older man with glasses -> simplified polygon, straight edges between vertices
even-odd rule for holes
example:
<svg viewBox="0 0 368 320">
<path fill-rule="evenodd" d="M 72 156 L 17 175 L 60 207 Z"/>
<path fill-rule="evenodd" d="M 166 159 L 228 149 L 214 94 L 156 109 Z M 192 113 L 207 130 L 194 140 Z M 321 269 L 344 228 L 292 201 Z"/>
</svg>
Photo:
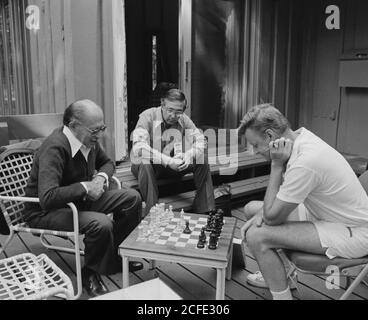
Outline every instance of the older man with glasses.
<svg viewBox="0 0 368 320">
<path fill-rule="evenodd" d="M 99 275 L 111 274 L 121 271 L 121 264 L 119 260 L 117 250 L 118 246 L 138 224 L 141 216 L 141 198 L 138 192 L 132 189 L 124 188 L 120 190 L 108 190 L 109 181 L 115 170 L 114 164 L 107 156 L 99 144 L 99 140 L 106 129 L 103 120 L 103 113 L 100 107 L 90 100 L 82 100 L 74 103 L 67 108 L 64 114 L 64 126 L 55 130 L 44 142 L 35 155 L 33 166 L 26 190 L 26 197 L 39 197 L 40 204 L 27 204 L 27 221 L 31 227 L 53 230 L 60 230 L 71 231 L 73 227 L 73 218 L 71 210 L 67 207 L 67 203 L 72 202 L 76 205 L 79 211 L 79 223 L 80 233 L 84 234 L 85 251 L 84 266 L 82 273 L 83 285 L 89 295 L 95 296 L 109 292 Z M 139 262 L 130 261 L 130 271 L 136 271 L 142 269 L 143 265 Z M 108 213 L 113 213 L 113 220 L 108 217 Z"/>
<path fill-rule="evenodd" d="M 132 162 L 132 172 L 138 180 L 139 186 L 143 199 L 146 203 L 146 214 L 158 201 L 159 196 L 157 178 L 179 178 L 188 173 L 193 171 L 195 184 L 197 191 L 192 210 L 197 213 L 206 213 L 215 208 L 212 180 L 206 154 L 206 143 L 204 135 L 200 132 L 190 118 L 184 113 L 187 106 L 187 102 L 184 93 L 177 89 L 171 89 L 164 94 L 161 100 L 161 106 L 144 111 L 140 116 L 133 134 L 133 148 L 131 156 Z"/>
</svg>

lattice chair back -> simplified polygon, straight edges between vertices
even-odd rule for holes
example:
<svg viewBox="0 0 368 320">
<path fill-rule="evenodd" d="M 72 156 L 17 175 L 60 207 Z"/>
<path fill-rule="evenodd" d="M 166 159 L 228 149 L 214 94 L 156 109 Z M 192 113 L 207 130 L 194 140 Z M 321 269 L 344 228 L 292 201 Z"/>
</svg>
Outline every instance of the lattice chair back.
<svg viewBox="0 0 368 320">
<path fill-rule="evenodd" d="M 9 150 L 0 155 L 0 195 L 10 197 L 25 197 L 25 188 L 26 188 L 33 162 L 33 159 L 35 150 L 31 149 L 12 149 L 14 150 Z M 6 201 L 0 201 L 0 208 L 4 215 L 6 222 L 14 226 L 19 224 L 24 223 L 23 215 L 24 207 L 24 202 Z"/>
</svg>

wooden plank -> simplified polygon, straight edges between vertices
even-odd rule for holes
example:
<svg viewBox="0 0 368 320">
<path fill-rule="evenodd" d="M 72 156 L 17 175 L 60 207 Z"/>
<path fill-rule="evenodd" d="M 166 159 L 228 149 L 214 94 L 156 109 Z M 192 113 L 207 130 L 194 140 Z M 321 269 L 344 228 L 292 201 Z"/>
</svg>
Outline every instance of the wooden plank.
<svg viewBox="0 0 368 320">
<path fill-rule="evenodd" d="M 74 101 L 75 99 L 74 73 L 73 53 L 72 32 L 72 26 L 71 15 L 72 17 L 71 8 L 71 0 L 63 0 L 63 37 L 65 44 L 65 69 L 64 74 L 65 72 L 66 100 L 67 101 L 66 105 L 68 105 Z"/>
<path fill-rule="evenodd" d="M 162 273 L 181 284 L 182 290 L 181 294 L 184 300 L 214 300 L 216 293 L 216 289 L 208 283 L 204 282 L 196 275 L 184 268 L 180 264 L 172 263 L 165 263 L 158 261 L 157 264 L 157 270 Z M 229 299 L 226 295 L 224 299 Z M 208 271 L 212 269 L 207 268 Z"/>
<path fill-rule="evenodd" d="M 144 269 L 134 273 L 130 273 L 130 283 L 135 284 L 144 281 L 150 280 L 158 276 L 185 300 L 196 300 L 200 299 L 209 300 L 213 300 L 215 296 L 215 281 L 216 273 L 214 269 L 210 268 L 176 264 L 177 263 L 158 262 L 156 270 L 148 270 L 148 260 L 142 260 L 144 264 Z M 247 300 L 272 299 L 268 289 L 256 288 L 249 285 L 246 281 L 246 276 L 258 270 L 258 265 L 247 248 L 246 253 L 247 264 L 245 269 L 237 266 L 233 265 L 232 280 L 226 282 L 226 299 Z M 23 242 L 16 237 L 6 251 L 9 256 L 31 251 L 35 254 L 46 253 L 71 279 L 75 287 L 75 274 L 74 259 L 73 255 L 46 250 L 39 241 L 39 238 L 29 234 L 22 233 L 21 235 Z M 293 291 L 294 298 L 299 299 L 326 300 L 338 298 L 343 290 L 330 290 L 326 289 L 323 277 L 312 275 L 299 274 L 299 289 L 303 297 L 299 297 L 297 291 Z M 103 278 L 107 285 L 110 291 L 115 291 L 122 287 L 122 277 L 121 272 L 117 274 Z M 368 299 L 368 291 L 365 286 L 360 285 L 351 299 Z M 242 208 L 232 210 L 233 216 L 238 217 L 239 219 L 236 233 L 239 233 L 241 227 L 244 222 L 242 215 Z M 48 236 L 48 240 L 54 244 L 65 245 L 71 246 L 71 243 L 66 242 L 62 239 Z M 6 237 L 0 235 L 0 242 L 4 243 Z M 80 299 L 88 299 L 89 297 L 84 293 Z"/>
<path fill-rule="evenodd" d="M 241 284 L 241 283 L 233 281 L 226 281 L 225 285 L 226 293 L 226 297 L 232 300 L 262 300 L 265 299 L 261 296 L 248 289 L 248 287 Z M 185 269 L 190 272 L 196 275 L 199 279 L 199 280 L 208 284 L 214 288 L 216 288 L 216 270 L 212 268 L 212 269 L 197 266 L 187 265 L 180 265 Z"/>
<path fill-rule="evenodd" d="M 229 155 L 233 160 L 230 161 L 233 163 L 237 163 L 236 171 L 233 167 L 229 167 L 229 164 L 221 164 L 218 157 L 213 158 L 209 158 L 211 174 L 214 175 L 230 173 L 235 173 L 240 170 L 244 170 L 250 168 L 266 165 L 269 163 L 266 159 L 261 156 L 257 155 L 253 155 L 248 152 L 241 152 L 243 153 Z M 138 188 L 138 181 L 131 172 L 130 162 L 126 162 L 120 165 L 116 170 L 116 174 L 117 178 L 121 181 L 127 186 L 131 188 Z M 177 180 L 171 179 L 160 179 L 158 182 L 159 186 L 177 182 Z M 182 177 L 182 181 L 186 181 L 193 178 L 193 174 L 191 173 Z M 237 162 L 233 157 L 238 157 Z"/>
<path fill-rule="evenodd" d="M 254 178 L 229 183 L 232 188 L 232 200 L 242 197 L 256 193 L 262 191 L 266 189 L 268 184 L 269 176 L 264 176 L 260 177 Z M 170 205 L 173 205 L 174 209 L 179 209 L 190 210 L 192 205 L 193 200 L 195 196 L 195 191 L 191 191 L 174 196 L 161 198 L 159 201 Z"/>
<path fill-rule="evenodd" d="M 139 271 L 135 274 L 143 281 L 145 281 L 153 279 L 157 277 L 158 277 L 163 281 L 173 290 L 181 297 L 186 300 L 193 300 L 194 298 L 192 293 L 190 289 L 186 288 L 185 285 L 180 282 L 176 281 L 178 280 L 175 275 L 176 274 L 172 275 L 167 273 L 163 270 L 160 269 L 160 267 L 161 263 L 164 264 L 164 262 L 158 263 L 158 268 L 151 270 L 147 270 L 147 269 Z M 180 270 L 178 267 L 178 272 L 180 272 Z"/>
<path fill-rule="evenodd" d="M 5 77 L 6 81 L 5 81 L 7 96 L 7 104 L 4 98 L 4 107 L 3 114 L 13 114 L 12 109 L 12 91 L 10 79 L 12 73 L 11 70 L 11 56 L 8 54 L 12 52 L 8 46 L 11 41 L 8 37 L 7 26 L 7 22 L 10 22 L 7 18 L 7 10 L 9 10 L 10 3 L 6 4 L 8 8 L 5 8 L 5 2 L 0 8 L 2 10 L 1 14 L 3 18 L 2 28 L 1 32 L 3 37 L 2 45 L 3 43 L 3 51 L 2 53 L 5 70 Z"/>
<path fill-rule="evenodd" d="M 64 1 L 49 1 L 50 5 L 50 35 L 51 39 L 50 43 L 51 49 L 51 68 L 53 77 L 51 82 L 52 88 L 50 92 L 54 101 L 54 112 L 60 112 L 64 111 L 67 105 L 66 97 L 65 60 L 65 49 L 64 36 L 62 32 L 63 24 L 63 17 L 61 13 L 63 9 Z"/>
<path fill-rule="evenodd" d="M 47 8 L 48 4 L 46 1 L 34 0 L 40 4 L 38 4 L 40 8 L 40 24 L 41 28 L 38 32 L 33 34 L 37 40 L 37 66 L 39 73 L 39 87 L 36 86 L 36 91 L 40 96 L 41 101 L 40 105 L 35 105 L 35 113 L 46 113 L 49 109 L 49 81 L 48 76 L 49 62 L 47 58 L 48 53 L 47 50 L 47 42 L 48 19 L 46 13 L 48 12 Z M 51 110 L 53 110 L 53 104 L 50 104 Z"/>
</svg>

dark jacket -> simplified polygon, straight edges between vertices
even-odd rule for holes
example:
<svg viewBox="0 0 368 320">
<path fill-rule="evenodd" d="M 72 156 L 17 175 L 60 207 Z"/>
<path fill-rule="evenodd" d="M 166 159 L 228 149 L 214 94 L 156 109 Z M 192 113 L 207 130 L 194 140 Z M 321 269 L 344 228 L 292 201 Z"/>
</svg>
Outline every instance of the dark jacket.
<svg viewBox="0 0 368 320">
<path fill-rule="evenodd" d="M 40 148 L 35 155 L 31 172 L 26 189 L 26 197 L 39 197 L 40 201 L 40 205 L 36 204 L 26 204 L 26 219 L 28 220 L 38 215 L 47 213 L 48 211 L 66 207 L 66 203 L 73 202 L 79 207 L 83 205 L 86 191 L 80 182 L 91 181 L 96 171 L 106 173 L 110 178 L 113 174 L 115 169 L 114 163 L 109 159 L 99 144 L 92 148 L 88 157 L 88 165 L 80 150 L 72 159 L 72 151 L 68 140 L 63 131 L 63 127 L 57 129 L 45 140 Z"/>
</svg>

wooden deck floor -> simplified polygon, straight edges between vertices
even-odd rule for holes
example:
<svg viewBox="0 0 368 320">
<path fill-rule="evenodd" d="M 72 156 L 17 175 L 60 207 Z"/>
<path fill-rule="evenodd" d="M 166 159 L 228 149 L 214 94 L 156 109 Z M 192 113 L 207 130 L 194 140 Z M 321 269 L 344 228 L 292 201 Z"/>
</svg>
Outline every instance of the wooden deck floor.
<svg viewBox="0 0 368 320">
<path fill-rule="evenodd" d="M 162 280 L 180 295 L 184 300 L 214 300 L 215 296 L 216 277 L 216 273 L 215 269 L 171 263 L 158 262 L 155 270 L 149 270 L 149 265 L 148 261 L 144 261 L 144 270 L 130 274 L 130 283 L 135 284 L 158 277 Z M 251 254 L 247 251 L 246 264 L 245 268 L 240 263 L 235 260 L 233 266 L 232 281 L 226 281 L 226 300 L 263 300 L 272 298 L 268 290 L 256 288 L 251 286 L 246 283 L 246 276 L 250 273 L 254 272 L 258 269 L 257 264 Z M 6 256 L 11 256 L 29 251 L 38 254 L 46 252 L 49 257 L 69 275 L 75 286 L 75 269 L 73 261 L 73 255 L 48 251 L 41 245 L 38 238 L 31 235 L 21 234 L 20 238 L 16 237 L 6 252 Z M 343 291 L 339 289 L 330 290 L 326 288 L 325 280 L 322 276 L 308 275 L 299 275 L 299 285 L 298 285 L 301 296 L 294 290 L 293 295 L 295 299 L 324 300 L 336 299 L 341 295 Z M 111 292 L 120 289 L 122 285 L 121 273 L 111 276 L 103 277 Z M 350 299 L 368 299 L 368 288 L 361 284 Z M 241 209 L 233 209 L 233 215 L 239 219 L 238 224 L 237 233 L 239 233 L 239 229 L 244 222 Z M 55 244 L 64 240 L 56 238 L 49 238 L 49 241 Z M 89 298 L 84 292 L 80 299 L 84 300 Z M 0 235 L 0 243 L 4 243 L 5 237 Z"/>
</svg>

